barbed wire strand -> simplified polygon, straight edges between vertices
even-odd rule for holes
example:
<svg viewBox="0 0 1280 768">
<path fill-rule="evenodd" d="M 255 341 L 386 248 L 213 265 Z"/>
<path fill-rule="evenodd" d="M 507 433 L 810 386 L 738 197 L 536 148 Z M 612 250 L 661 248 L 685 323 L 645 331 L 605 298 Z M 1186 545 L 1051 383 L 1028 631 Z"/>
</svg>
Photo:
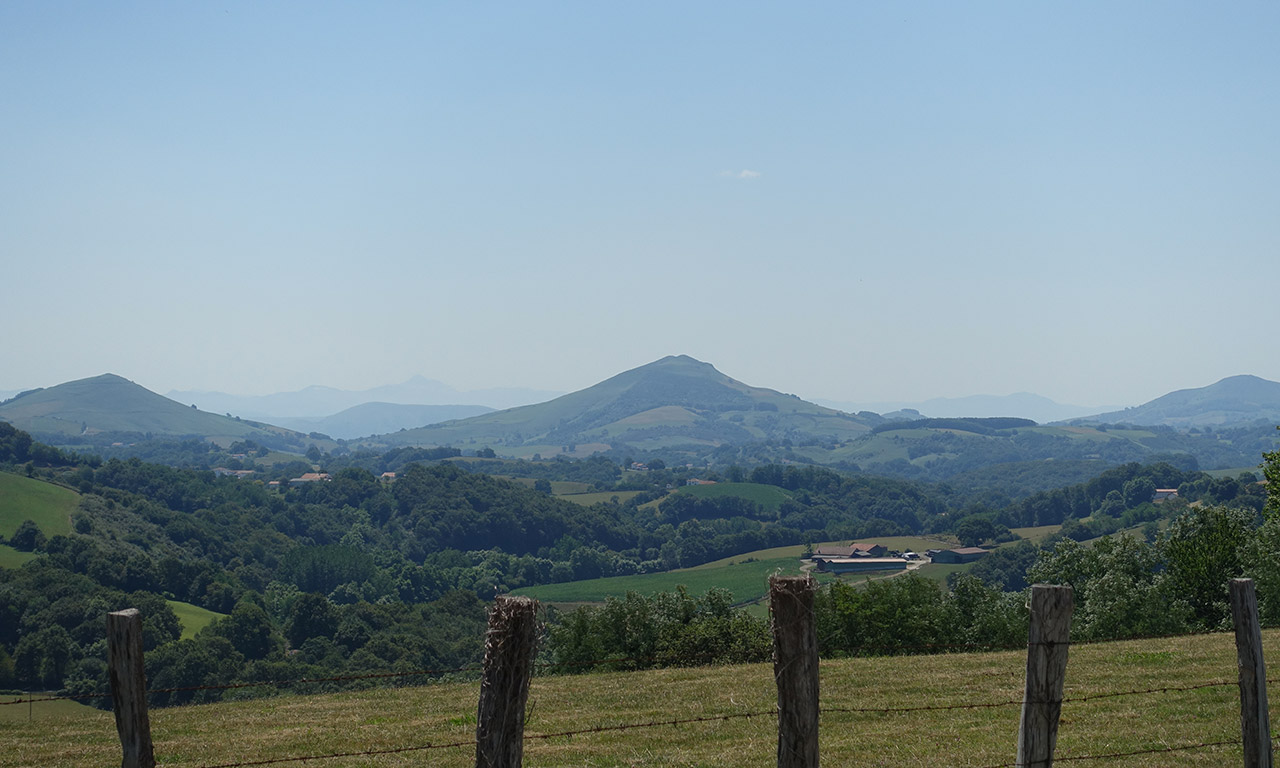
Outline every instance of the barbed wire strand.
<svg viewBox="0 0 1280 768">
<path fill-rule="evenodd" d="M 376 672 L 353 675 L 217 684 L 149 689 L 146 694 L 173 693 L 206 690 L 228 690 L 254 687 L 285 686 L 331 682 L 349 682 L 363 680 L 456 674 L 481 671 L 482 667 L 476 664 L 468 664 L 460 667 L 393 672 Z M 1011 645 L 1000 645 L 979 643 L 869 644 L 854 646 L 852 655 L 845 657 L 830 657 L 823 661 L 835 661 L 856 656 L 858 651 L 877 650 L 881 651 L 959 649 L 993 651 L 1018 650 L 1041 645 L 1050 647 L 1062 644 L 1052 641 Z M 631 656 L 567 662 L 545 662 L 532 665 L 538 669 L 559 669 L 603 666 L 611 664 L 652 663 L 667 660 L 656 656 Z M 1171 639 L 1231 635 L 1233 631 L 1222 630 L 1194 633 L 1153 635 L 1133 637 L 1066 641 L 1067 646 L 1082 646 L 1118 642 Z M 79 694 L 0 702 L 0 706 L 68 700 L 76 700 L 109 697 L 110 691 L 95 693 Z M 721 654 L 700 654 L 685 659 L 714 660 Z"/>
<path fill-rule="evenodd" d="M 639 723 L 599 726 L 574 730 L 536 734 L 525 734 L 524 740 L 544 740 L 607 732 L 611 732 L 658 727 L 670 727 L 678 725 L 752 718 L 776 715 L 776 711 L 732 713 L 723 715 L 695 717 Z M 476 746 L 476 740 L 447 743 L 327 754 L 277 758 L 206 765 L 200 768 L 238 768 L 292 762 L 363 756 L 369 756 L 449 748 Z"/>
<path fill-rule="evenodd" d="M 776 716 L 776 710 L 735 713 L 711 716 L 702 716 L 662 721 L 605 726 L 598 726 L 577 730 L 528 735 L 524 735 L 526 740 L 542 740 L 563 737 L 571 737 L 579 735 L 656 727 L 674 726 L 686 724 L 743 719 L 771 716 Z"/>
<path fill-rule="evenodd" d="M 424 675 L 456 673 L 466 671 L 479 671 L 479 668 L 458 668 L 449 670 L 422 670 L 398 673 L 379 673 L 318 678 L 302 678 L 279 681 L 265 681 L 152 689 L 148 690 L 147 694 L 186 692 L 202 690 L 224 690 L 277 685 L 286 685 L 378 679 Z M 1156 688 L 1095 694 L 1064 698 L 1063 702 L 1081 702 L 1096 699 L 1145 694 L 1173 692 L 1239 685 L 1233 681 L 1218 681 L 1185 686 L 1168 686 Z M 955 708 L 964 708 L 970 706 L 1007 706 L 1008 702 L 977 705 L 934 705 L 912 708 L 830 708 L 834 712 L 867 712 L 880 713 Z M 111 697 L 109 692 L 56 696 L 0 702 L 0 706 Z M 614 658 L 591 663 L 614 663 L 634 660 Z M 1266 684 L 1280 683 L 1280 678 L 1268 678 Z M 577 662 L 585 665 L 590 662 Z"/>
</svg>

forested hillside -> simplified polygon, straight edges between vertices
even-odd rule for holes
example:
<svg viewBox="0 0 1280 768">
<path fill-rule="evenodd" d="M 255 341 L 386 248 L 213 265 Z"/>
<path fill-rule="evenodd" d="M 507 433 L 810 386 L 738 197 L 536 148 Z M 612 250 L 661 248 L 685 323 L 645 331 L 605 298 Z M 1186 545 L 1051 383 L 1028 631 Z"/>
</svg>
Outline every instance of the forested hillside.
<svg viewBox="0 0 1280 768">
<path fill-rule="evenodd" d="M 1042 551 L 1028 544 L 993 551 L 984 567 L 940 593 L 933 583 L 906 576 L 863 590 L 837 584 L 824 594 L 824 647 L 832 652 L 866 642 L 866 611 L 916 612 L 921 620 L 884 630 L 904 646 L 912 638 L 1008 638 L 1022 627 L 1020 590 L 1030 574 L 1084 584 L 1100 568 L 1136 563 L 1128 578 L 1143 595 L 1175 602 L 1168 628 L 1211 626 L 1219 615 L 1214 584 L 1223 573 L 1255 573 L 1268 606 L 1276 606 L 1270 549 L 1276 520 L 1258 529 L 1267 501 L 1264 485 L 1251 477 L 1217 478 L 1167 465 L 1126 465 L 1079 484 L 992 506 L 1000 497 L 794 464 L 735 469 L 717 493 L 670 493 L 691 470 L 625 471 L 606 460 L 531 462 L 455 458 L 447 451 L 433 459 L 410 450 L 336 458 L 329 479 L 280 486 L 132 460 L 102 459 L 58 451 L 0 423 L 0 470 L 73 488 L 79 496 L 62 533 L 25 521 L 4 544 L 39 556 L 17 569 L 0 569 L 0 684 L 87 692 L 103 689 L 102 613 L 132 603 L 148 616 L 149 673 L 157 686 L 174 687 L 235 680 L 295 678 L 373 669 L 446 669 L 478 659 L 486 600 L 517 587 L 693 566 L 730 555 L 787 544 L 935 531 L 990 545 L 1017 540 L 1009 527 L 1060 521 L 1064 530 Z M 751 641 L 762 626 L 727 609 L 732 597 L 685 596 L 643 611 L 674 611 L 666 647 L 754 659 Z M 556 646 L 567 657 L 602 645 L 591 610 L 555 623 Z M 1073 540 L 1148 522 L 1150 543 L 1133 538 L 1117 556 L 1098 544 L 1081 557 Z M 634 489 L 632 497 L 582 506 L 549 494 L 549 482 L 566 480 L 600 491 Z M 183 601 L 227 616 L 184 641 L 178 621 L 167 601 Z M 1180 500 L 1151 504 L 1154 487 L 1178 487 Z M 360 465 L 398 466 L 393 483 Z M 494 477 L 485 470 L 509 473 L 532 483 Z M 1206 549 L 1202 544 L 1221 540 L 1231 546 Z M 1209 568 L 1196 552 L 1215 558 Z"/>
</svg>

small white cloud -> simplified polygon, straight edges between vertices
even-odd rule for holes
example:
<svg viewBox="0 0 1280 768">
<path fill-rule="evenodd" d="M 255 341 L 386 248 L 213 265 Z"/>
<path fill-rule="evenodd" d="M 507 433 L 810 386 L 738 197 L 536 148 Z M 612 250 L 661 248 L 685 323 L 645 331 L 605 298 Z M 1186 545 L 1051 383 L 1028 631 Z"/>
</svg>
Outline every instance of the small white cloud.
<svg viewBox="0 0 1280 768">
<path fill-rule="evenodd" d="M 748 180 L 755 179 L 761 176 L 761 172 L 745 169 L 738 171 L 723 171 L 719 174 L 723 177 L 733 178 L 743 180 Z"/>
</svg>

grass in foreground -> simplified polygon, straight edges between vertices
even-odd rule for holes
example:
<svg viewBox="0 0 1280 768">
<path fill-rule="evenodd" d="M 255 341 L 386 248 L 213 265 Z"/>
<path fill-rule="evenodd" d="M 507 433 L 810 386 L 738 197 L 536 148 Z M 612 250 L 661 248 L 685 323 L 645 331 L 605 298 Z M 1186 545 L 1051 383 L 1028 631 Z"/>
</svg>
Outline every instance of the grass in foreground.
<svg viewBox="0 0 1280 768">
<path fill-rule="evenodd" d="M 770 664 L 536 678 L 531 689 L 524 763 L 530 766 L 774 766 L 777 721 L 771 716 L 538 739 L 540 734 L 628 724 L 775 710 L 776 696 Z M 834 708 L 888 708 L 1019 702 L 1025 673 L 1025 653 L 1015 652 L 823 661 L 821 752 L 824 764 L 900 768 L 905 765 L 988 766 L 1013 761 L 1020 706 L 904 712 L 834 712 Z M 287 697 L 152 711 L 151 720 L 159 763 L 176 768 L 474 740 L 477 683 L 461 683 L 310 697 Z M 1234 637 L 1224 634 L 1076 646 L 1071 649 L 1057 753 L 1059 759 L 1239 739 L 1238 694 L 1235 685 L 1077 701 L 1097 694 L 1235 681 Z M 110 765 L 121 759 L 112 714 L 104 712 L 87 717 L 49 717 L 31 722 L 0 721 L 0 766 Z M 474 765 L 474 747 L 467 746 L 369 757 L 337 758 L 314 763 L 329 768 Z M 1083 765 L 1149 768 L 1239 765 L 1242 750 L 1235 746 L 1090 761 Z M 1265 654 L 1280 658 L 1280 630 L 1264 632 Z"/>
<path fill-rule="evenodd" d="M 0 472 L 0 536 L 11 537 L 24 520 L 31 519 L 46 536 L 70 534 L 70 515 L 78 506 L 79 496 L 76 492 L 59 486 L 11 473 Z"/>
</svg>

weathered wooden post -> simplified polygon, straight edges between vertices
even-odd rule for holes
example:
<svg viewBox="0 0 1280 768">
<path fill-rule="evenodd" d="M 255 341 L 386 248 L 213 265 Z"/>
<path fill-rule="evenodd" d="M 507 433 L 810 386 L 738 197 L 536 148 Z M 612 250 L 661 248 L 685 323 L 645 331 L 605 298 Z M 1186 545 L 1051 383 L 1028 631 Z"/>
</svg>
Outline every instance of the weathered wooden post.
<svg viewBox="0 0 1280 768">
<path fill-rule="evenodd" d="M 814 616 L 815 583 L 811 576 L 793 577 L 773 576 L 770 580 L 770 591 L 775 677 L 778 693 L 778 731 L 777 764 L 780 768 L 817 768 L 819 761 L 819 670 L 816 626 Z"/>
<path fill-rule="evenodd" d="M 476 768 L 520 768 L 522 757 L 525 710 L 531 673 L 531 663 L 536 652 L 537 626 L 536 611 L 539 604 L 531 598 L 499 596 L 490 613 L 477 718 Z"/>
<path fill-rule="evenodd" d="M 1061 709 L 1064 680 L 1068 654 L 1070 624 L 1073 607 L 1073 593 L 1071 587 L 1042 584 L 1032 586 L 1025 689 L 1018 740 L 1016 764 L 1022 768 L 1050 768 L 1052 764 Z"/>
<path fill-rule="evenodd" d="M 1241 707 L 1241 719 L 1245 768 L 1273 768 L 1273 751 L 1270 737 L 1265 668 L 1255 588 L 1252 579 L 1232 579 L 1228 586 L 1236 636 Z"/>
<path fill-rule="evenodd" d="M 146 684 L 144 667 L 141 614 L 136 608 L 107 614 L 107 630 L 109 675 L 116 723 L 123 753 L 122 768 L 154 768 L 155 762 L 151 738 L 146 697 Z"/>
</svg>

